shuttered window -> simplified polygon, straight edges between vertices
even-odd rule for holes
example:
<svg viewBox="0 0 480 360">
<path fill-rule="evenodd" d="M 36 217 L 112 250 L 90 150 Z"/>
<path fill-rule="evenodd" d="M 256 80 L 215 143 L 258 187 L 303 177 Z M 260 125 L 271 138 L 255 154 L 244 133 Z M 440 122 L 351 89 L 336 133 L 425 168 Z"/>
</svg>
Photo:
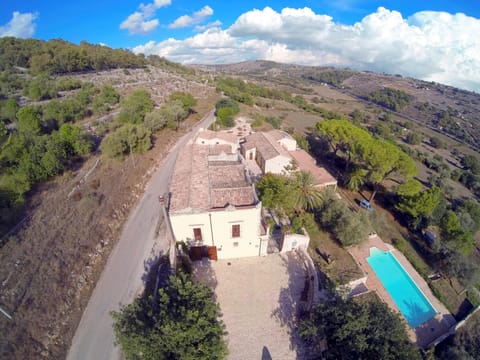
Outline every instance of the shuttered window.
<svg viewBox="0 0 480 360">
<path fill-rule="evenodd" d="M 202 241 L 203 239 L 202 240 L 202 235 L 201 228 L 194 228 L 193 230 L 194 236 L 194 240 L 197 241 Z"/>
<path fill-rule="evenodd" d="M 238 224 L 234 224 L 236 225 L 232 225 L 232 237 L 235 238 L 240 237 L 240 225 Z"/>
</svg>

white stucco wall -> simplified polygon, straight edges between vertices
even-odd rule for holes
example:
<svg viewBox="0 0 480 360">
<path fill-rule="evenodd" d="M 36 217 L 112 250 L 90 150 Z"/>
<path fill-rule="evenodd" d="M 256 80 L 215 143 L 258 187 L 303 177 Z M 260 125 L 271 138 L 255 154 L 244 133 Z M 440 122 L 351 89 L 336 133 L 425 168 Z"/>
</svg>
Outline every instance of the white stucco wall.
<svg viewBox="0 0 480 360">
<path fill-rule="evenodd" d="M 265 161 L 265 167 L 264 172 L 266 173 L 283 174 L 285 171 L 285 167 L 289 166 L 291 162 L 292 159 L 289 157 L 281 155 L 279 155 L 274 158 Z"/>
<path fill-rule="evenodd" d="M 285 234 L 283 240 L 282 244 L 281 253 L 283 253 L 287 252 L 301 248 L 307 250 L 309 243 L 310 239 L 308 235 L 296 234 Z"/>
<path fill-rule="evenodd" d="M 204 212 L 192 214 L 170 214 L 170 220 L 176 240 L 188 242 L 194 239 L 193 228 L 201 228 L 203 241 L 201 245 L 212 246 L 217 246 L 217 255 L 219 259 L 237 258 L 241 257 L 260 256 L 260 238 L 259 234 L 261 210 L 261 202 L 256 207 L 245 209 L 228 209 L 221 211 Z M 240 224 L 240 237 L 232 238 L 232 225 Z M 212 229 L 213 231 L 213 241 L 212 238 Z"/>
<path fill-rule="evenodd" d="M 291 138 L 283 138 L 278 141 L 286 150 L 291 151 L 295 151 L 297 146 L 297 143 L 295 139 Z"/>
<path fill-rule="evenodd" d="M 209 139 L 204 139 L 200 137 L 197 137 L 195 141 L 196 144 L 205 145 L 215 145 L 219 144 L 224 145 L 230 145 L 232 153 L 237 153 L 238 143 L 234 143 L 226 141 L 222 139 L 217 138 Z"/>
</svg>

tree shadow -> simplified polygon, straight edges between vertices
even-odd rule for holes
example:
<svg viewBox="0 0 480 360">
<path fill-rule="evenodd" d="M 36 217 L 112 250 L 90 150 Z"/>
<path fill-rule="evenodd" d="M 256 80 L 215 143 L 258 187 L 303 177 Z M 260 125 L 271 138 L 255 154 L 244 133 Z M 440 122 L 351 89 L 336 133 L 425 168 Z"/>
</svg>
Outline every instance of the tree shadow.
<svg viewBox="0 0 480 360">
<path fill-rule="evenodd" d="M 281 289 L 278 300 L 278 307 L 274 309 L 271 315 L 279 321 L 282 327 L 286 327 L 290 338 L 290 348 L 296 352 L 296 359 L 304 358 L 305 354 L 304 345 L 298 335 L 297 331 L 300 314 L 300 307 L 302 292 L 304 292 L 306 284 L 306 272 L 300 259 L 294 252 L 290 252 L 281 257 L 283 264 L 289 277 L 287 287 Z"/>
<path fill-rule="evenodd" d="M 193 279 L 197 282 L 205 285 L 211 289 L 213 293 L 214 300 L 217 301 L 215 290 L 217 286 L 218 282 L 216 276 L 214 268 L 212 266 L 212 262 L 207 258 L 203 258 L 202 260 L 192 261 L 192 273 Z"/>
</svg>

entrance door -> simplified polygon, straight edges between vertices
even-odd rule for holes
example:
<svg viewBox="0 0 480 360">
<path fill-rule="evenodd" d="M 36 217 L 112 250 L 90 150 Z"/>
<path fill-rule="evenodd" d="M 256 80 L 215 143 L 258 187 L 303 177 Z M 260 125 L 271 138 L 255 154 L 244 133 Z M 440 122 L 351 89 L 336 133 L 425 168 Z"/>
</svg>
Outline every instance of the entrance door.
<svg viewBox="0 0 480 360">
<path fill-rule="evenodd" d="M 208 259 L 216 261 L 217 259 L 217 250 L 216 246 L 211 246 L 209 247 L 208 248 Z"/>
<path fill-rule="evenodd" d="M 253 152 L 250 152 L 249 155 L 249 160 L 253 160 Z"/>
</svg>

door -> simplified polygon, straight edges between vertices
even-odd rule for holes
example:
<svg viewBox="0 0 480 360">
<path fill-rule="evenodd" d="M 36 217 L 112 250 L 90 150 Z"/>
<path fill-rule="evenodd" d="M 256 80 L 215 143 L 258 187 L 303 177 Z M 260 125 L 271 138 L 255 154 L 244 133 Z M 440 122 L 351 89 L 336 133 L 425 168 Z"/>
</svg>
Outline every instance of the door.
<svg viewBox="0 0 480 360">
<path fill-rule="evenodd" d="M 217 248 L 214 246 L 210 246 L 212 247 L 208 247 L 208 259 L 216 261 L 217 259 Z"/>
<path fill-rule="evenodd" d="M 249 155 L 249 160 L 253 160 L 253 152 L 250 152 Z"/>
</svg>

